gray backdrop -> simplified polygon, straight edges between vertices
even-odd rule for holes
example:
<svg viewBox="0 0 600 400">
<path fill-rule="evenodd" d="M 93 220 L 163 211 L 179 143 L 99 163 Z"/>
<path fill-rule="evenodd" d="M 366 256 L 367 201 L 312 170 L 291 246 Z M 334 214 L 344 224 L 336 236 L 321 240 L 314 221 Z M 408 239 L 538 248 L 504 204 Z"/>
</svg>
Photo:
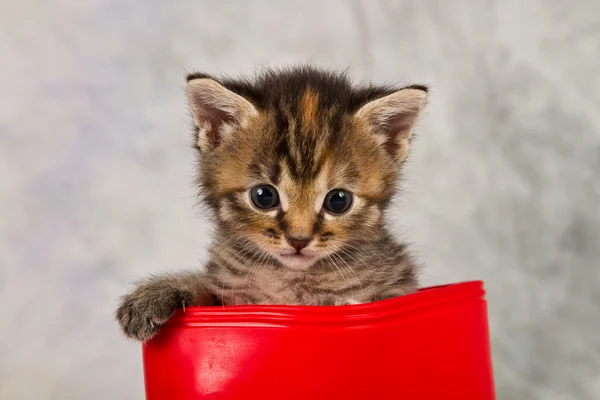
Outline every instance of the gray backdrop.
<svg viewBox="0 0 600 400">
<path fill-rule="evenodd" d="M 204 258 L 208 228 L 195 208 L 191 186 L 193 154 L 189 147 L 189 123 L 183 95 L 183 72 L 193 69 L 223 73 L 252 73 L 257 66 L 309 61 L 322 66 L 350 67 L 355 78 L 382 82 L 426 82 L 434 88 L 407 177 L 405 194 L 390 214 L 393 228 L 411 242 L 427 267 L 423 272 L 425 285 L 484 278 L 488 292 L 498 399 L 600 399 L 600 179 L 600 1 L 585 1 L 345 1 L 245 2 L 97 0 L 4 0 L 0 8 L 0 399 L 141 399 L 143 395 L 140 346 L 121 337 L 112 316 L 118 298 L 135 278 L 154 272 L 199 266 Z"/>
</svg>

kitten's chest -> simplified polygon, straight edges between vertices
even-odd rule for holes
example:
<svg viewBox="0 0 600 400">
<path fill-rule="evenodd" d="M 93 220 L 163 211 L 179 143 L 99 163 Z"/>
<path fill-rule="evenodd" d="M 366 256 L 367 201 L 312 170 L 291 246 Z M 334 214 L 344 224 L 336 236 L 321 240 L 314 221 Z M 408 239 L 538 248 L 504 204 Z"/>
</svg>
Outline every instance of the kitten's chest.
<svg viewBox="0 0 600 400">
<path fill-rule="evenodd" d="M 314 268 L 306 271 L 298 271 L 266 265 L 262 267 L 257 267 L 245 273 L 233 273 L 224 266 L 219 270 L 213 270 L 209 277 L 213 281 L 212 290 L 224 305 L 255 304 L 317 305 L 332 305 L 353 304 L 367 302 L 372 294 L 372 287 L 365 282 L 361 282 L 356 275 L 347 271 L 345 275 L 338 270 Z"/>
<path fill-rule="evenodd" d="M 356 295 L 354 291 L 343 292 L 344 283 L 337 274 L 324 271 L 304 271 L 268 270 L 256 274 L 253 280 L 253 284 L 256 291 L 255 296 L 260 297 L 259 303 L 266 304 L 314 305 L 327 305 L 353 303 L 360 301 L 355 299 Z"/>
</svg>

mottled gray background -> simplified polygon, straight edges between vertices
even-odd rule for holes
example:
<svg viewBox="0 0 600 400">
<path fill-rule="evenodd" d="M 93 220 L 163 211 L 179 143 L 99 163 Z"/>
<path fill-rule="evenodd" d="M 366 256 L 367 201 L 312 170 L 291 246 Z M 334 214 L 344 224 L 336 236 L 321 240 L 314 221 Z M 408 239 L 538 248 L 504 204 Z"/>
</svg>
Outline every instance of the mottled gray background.
<svg viewBox="0 0 600 400">
<path fill-rule="evenodd" d="M 394 228 L 412 242 L 427 267 L 423 273 L 425 284 L 484 278 L 488 289 L 498 399 L 599 399 L 600 391 L 600 1 L 578 1 L 327 1 L 268 2 L 264 1 L 3 0 L 0 11 L 0 399 L 141 399 L 143 395 L 140 346 L 122 338 L 112 317 L 118 296 L 129 288 L 129 282 L 148 273 L 198 266 L 205 255 L 207 225 L 195 209 L 191 187 L 193 155 L 189 147 L 189 123 L 183 95 L 183 72 L 193 69 L 229 73 L 251 73 L 257 66 L 309 61 L 322 66 L 351 67 L 354 77 L 379 82 L 425 82 L 434 88 L 407 178 L 406 193 L 391 215 Z"/>
</svg>

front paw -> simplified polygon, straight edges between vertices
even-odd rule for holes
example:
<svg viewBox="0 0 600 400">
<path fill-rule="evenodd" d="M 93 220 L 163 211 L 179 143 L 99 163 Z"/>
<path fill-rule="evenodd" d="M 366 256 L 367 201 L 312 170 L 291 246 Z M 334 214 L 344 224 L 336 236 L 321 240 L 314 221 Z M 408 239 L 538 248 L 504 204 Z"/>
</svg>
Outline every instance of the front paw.
<svg viewBox="0 0 600 400">
<path fill-rule="evenodd" d="M 116 313 L 116 318 L 124 334 L 128 337 L 142 341 L 146 341 L 156 334 L 160 328 L 174 313 L 178 307 L 182 307 L 189 306 L 192 302 L 193 298 L 193 294 L 180 291 L 163 283 L 150 281 L 140 285 L 129 294 L 123 297 Z"/>
</svg>

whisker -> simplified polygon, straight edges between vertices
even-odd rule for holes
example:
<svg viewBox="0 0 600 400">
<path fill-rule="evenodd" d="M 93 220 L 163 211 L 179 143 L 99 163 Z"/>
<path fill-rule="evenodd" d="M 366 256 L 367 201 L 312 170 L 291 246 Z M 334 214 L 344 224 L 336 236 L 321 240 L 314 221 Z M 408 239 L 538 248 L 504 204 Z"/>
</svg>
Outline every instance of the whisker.
<svg viewBox="0 0 600 400">
<path fill-rule="evenodd" d="M 349 250 L 343 247 L 340 247 L 339 250 L 340 251 L 344 254 L 351 258 L 355 263 L 364 265 L 366 267 L 364 270 L 370 280 L 372 285 L 376 286 L 370 270 L 371 266 L 365 263 L 365 261 L 361 259 L 360 261 L 355 258 Z"/>
<path fill-rule="evenodd" d="M 345 281 L 345 277 L 343 275 L 340 271 L 338 267 L 332 262 L 332 259 L 330 255 L 327 255 L 325 259 L 326 259 L 327 263 L 337 275 L 339 275 L 342 281 Z M 333 269 L 334 268 L 336 269 Z"/>
<path fill-rule="evenodd" d="M 233 267 L 229 259 L 233 260 L 237 256 L 251 247 L 251 243 L 244 240 L 242 248 L 238 250 L 232 255 L 230 251 L 230 247 L 226 245 L 222 245 L 225 247 L 219 248 L 213 248 L 212 250 L 213 254 L 217 255 L 220 261 L 223 261 L 227 267 L 227 265 Z M 223 275 L 227 270 L 224 268 L 220 268 L 218 279 L 221 281 L 221 292 L 222 306 L 225 306 L 224 296 L 225 290 L 224 288 L 225 284 L 225 279 L 223 279 Z M 239 269 L 234 278 L 238 278 L 240 271 L 239 273 Z"/>
<path fill-rule="evenodd" d="M 247 274 L 243 284 L 245 286 L 247 280 L 249 276 L 252 276 L 253 281 L 254 280 L 263 261 L 269 255 L 265 252 L 261 252 L 256 258 L 256 259 L 252 265 L 248 274 Z"/>
<path fill-rule="evenodd" d="M 332 254 L 337 257 L 338 257 L 342 266 L 345 270 L 347 270 L 351 273 L 352 273 L 355 279 L 359 285 L 361 289 L 361 292 L 363 289 L 362 282 L 358 277 L 351 267 L 348 264 L 339 254 L 335 253 Z"/>
<path fill-rule="evenodd" d="M 343 282 L 348 280 L 348 278 L 345 274 L 341 273 L 343 272 L 343 270 L 337 263 L 333 257 L 333 255 L 336 253 L 333 253 L 329 255 L 329 257 L 332 263 L 335 265 L 336 269 L 340 271 L 340 275 L 342 275 Z"/>
</svg>

